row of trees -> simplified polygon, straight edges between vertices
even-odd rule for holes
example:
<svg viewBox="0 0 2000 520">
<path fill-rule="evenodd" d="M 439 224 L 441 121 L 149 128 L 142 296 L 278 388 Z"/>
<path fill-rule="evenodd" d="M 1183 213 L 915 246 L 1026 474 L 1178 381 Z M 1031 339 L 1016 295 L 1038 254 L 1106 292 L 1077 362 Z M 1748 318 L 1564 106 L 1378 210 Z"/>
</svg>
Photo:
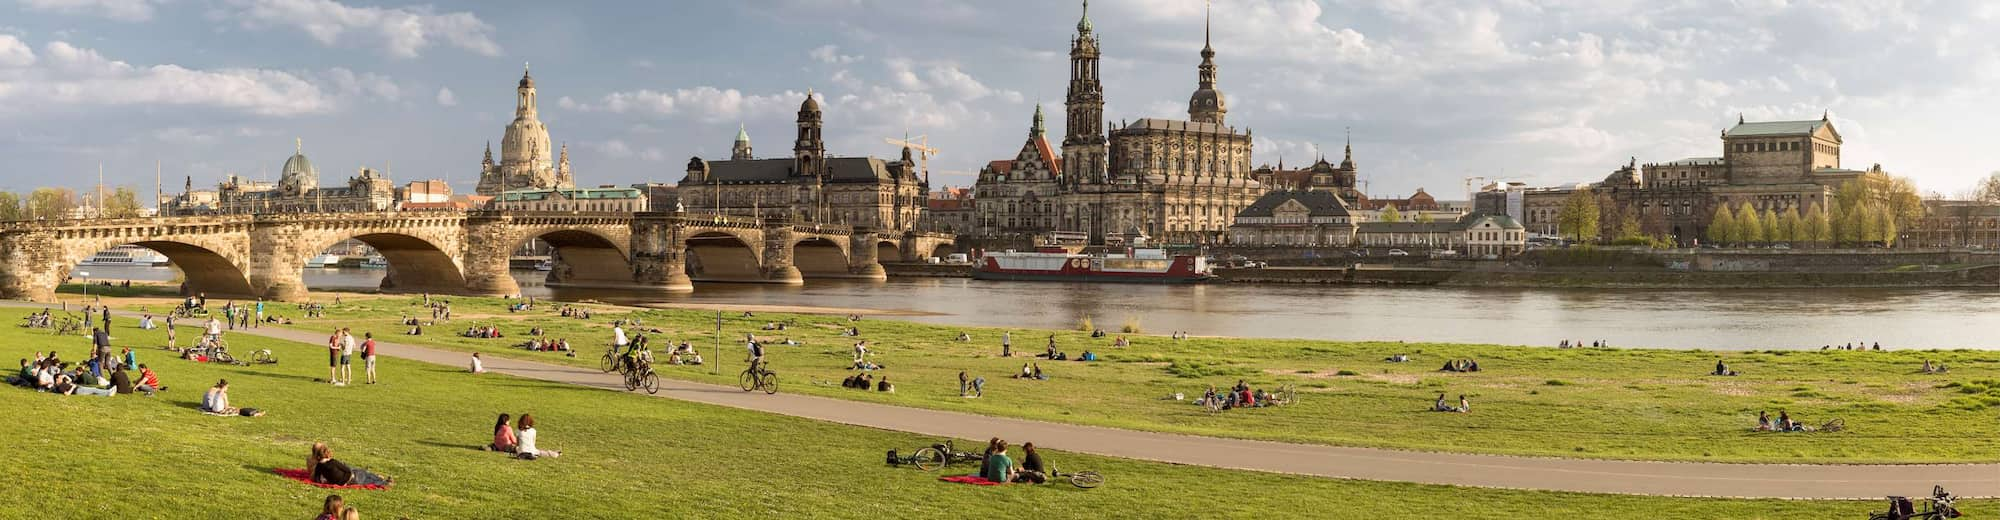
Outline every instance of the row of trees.
<svg viewBox="0 0 2000 520">
<path fill-rule="evenodd" d="M 1747 202 L 1734 206 L 1723 204 L 1717 207 L 1704 236 L 1707 242 L 1728 245 L 1796 244 L 1855 246 L 1866 244 L 1895 245 L 1900 230 L 1916 226 L 1924 216 L 1925 207 L 1912 182 L 1907 179 L 1876 174 L 1849 181 L 1838 187 L 1829 209 L 1813 203 L 1802 212 L 1795 206 L 1780 212 L 1767 208 L 1760 211 Z M 1556 219 L 1561 236 L 1582 243 L 1598 242 L 1606 232 L 1604 211 L 1598 196 L 1585 186 L 1572 192 L 1558 211 Z M 1616 244 L 1668 246 L 1671 242 L 1657 220 L 1652 222 L 1654 229 L 1646 230 L 1632 210 L 1613 213 L 1609 220 L 1617 224 L 1610 238 Z M 2000 176 L 1996 176 L 1990 191 L 2000 198 Z"/>
<path fill-rule="evenodd" d="M 48 219 L 60 219 L 69 218 L 75 209 L 83 205 L 77 194 L 69 188 L 37 188 L 25 196 L 9 191 L 0 191 L 0 221 Z M 105 218 L 130 218 L 140 216 L 143 207 L 135 190 L 129 187 L 119 187 L 104 195 L 101 214 Z"/>
</svg>

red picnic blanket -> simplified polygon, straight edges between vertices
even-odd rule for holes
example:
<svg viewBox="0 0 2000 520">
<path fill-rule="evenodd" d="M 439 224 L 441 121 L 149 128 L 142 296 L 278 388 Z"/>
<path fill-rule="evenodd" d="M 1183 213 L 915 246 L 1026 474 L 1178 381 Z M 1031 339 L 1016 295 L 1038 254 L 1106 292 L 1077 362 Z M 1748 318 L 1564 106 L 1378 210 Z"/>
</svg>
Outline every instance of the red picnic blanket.
<svg viewBox="0 0 2000 520">
<path fill-rule="evenodd" d="M 384 490 L 389 488 L 381 485 L 338 485 L 313 482 L 311 476 L 305 469 L 296 469 L 276 468 L 272 470 L 277 474 L 286 478 L 323 488 L 340 489 L 357 489 Z"/>
<path fill-rule="evenodd" d="M 939 478 L 940 481 L 986 486 L 993 486 L 1002 485 L 1002 483 L 992 481 L 976 475 L 962 475 L 958 476 L 944 476 Z"/>
</svg>

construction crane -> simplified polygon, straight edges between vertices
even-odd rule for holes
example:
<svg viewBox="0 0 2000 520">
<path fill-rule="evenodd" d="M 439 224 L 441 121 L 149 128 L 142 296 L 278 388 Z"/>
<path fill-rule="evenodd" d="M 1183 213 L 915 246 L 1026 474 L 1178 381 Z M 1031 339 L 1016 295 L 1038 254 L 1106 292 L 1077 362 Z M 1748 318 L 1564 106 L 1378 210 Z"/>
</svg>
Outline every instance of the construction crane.
<svg viewBox="0 0 2000 520">
<path fill-rule="evenodd" d="M 903 139 L 885 138 L 886 143 L 910 149 L 920 155 L 920 167 L 927 181 L 928 175 L 928 159 L 938 154 L 940 150 L 928 146 L 927 135 L 921 135 L 912 139 L 906 135 Z"/>
</svg>

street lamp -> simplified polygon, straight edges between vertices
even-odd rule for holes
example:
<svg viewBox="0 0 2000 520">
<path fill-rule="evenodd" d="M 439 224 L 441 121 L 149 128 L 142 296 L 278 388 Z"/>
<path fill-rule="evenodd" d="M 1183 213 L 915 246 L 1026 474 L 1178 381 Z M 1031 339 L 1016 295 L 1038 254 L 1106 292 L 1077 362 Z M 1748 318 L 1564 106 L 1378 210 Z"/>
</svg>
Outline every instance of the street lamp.
<svg viewBox="0 0 2000 520">
<path fill-rule="evenodd" d="M 88 291 L 90 287 L 89 278 L 91 274 L 87 271 L 80 271 L 78 274 L 84 278 L 83 295 L 87 301 L 89 297 Z"/>
</svg>

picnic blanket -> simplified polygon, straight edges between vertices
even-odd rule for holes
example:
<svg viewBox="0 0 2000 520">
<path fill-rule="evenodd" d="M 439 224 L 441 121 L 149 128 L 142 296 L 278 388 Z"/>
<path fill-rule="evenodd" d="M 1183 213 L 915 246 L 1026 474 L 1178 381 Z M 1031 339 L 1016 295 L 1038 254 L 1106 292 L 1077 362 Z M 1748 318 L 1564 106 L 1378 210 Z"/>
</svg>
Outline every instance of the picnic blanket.
<svg viewBox="0 0 2000 520">
<path fill-rule="evenodd" d="M 386 490 L 388 486 L 376 485 L 336 485 L 313 482 L 306 469 L 273 468 L 275 473 L 286 478 L 323 488 L 338 489 L 355 489 Z"/>
<path fill-rule="evenodd" d="M 992 481 L 976 475 L 961 475 L 957 476 L 943 476 L 939 478 L 940 481 L 985 486 L 993 486 L 1002 485 L 1002 483 Z"/>
</svg>

